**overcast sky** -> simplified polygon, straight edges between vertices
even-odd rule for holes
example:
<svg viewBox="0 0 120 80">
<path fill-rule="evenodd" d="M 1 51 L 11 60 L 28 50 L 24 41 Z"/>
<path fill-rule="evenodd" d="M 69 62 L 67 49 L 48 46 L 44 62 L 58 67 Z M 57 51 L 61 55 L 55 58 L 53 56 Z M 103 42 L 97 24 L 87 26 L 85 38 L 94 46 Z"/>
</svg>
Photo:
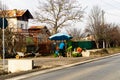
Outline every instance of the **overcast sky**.
<svg viewBox="0 0 120 80">
<path fill-rule="evenodd" d="M 88 14 L 92 7 L 96 5 L 97 5 L 102 9 L 105 11 L 105 18 L 107 19 L 104 19 L 108 22 L 116 23 L 120 23 L 120 0 L 77 0 L 81 2 L 79 3 L 81 3 L 83 7 L 87 7 L 85 11 L 86 11 L 86 14 Z M 35 11 L 37 6 L 38 6 L 37 0 L 0 0 L 0 1 L 4 1 L 5 4 L 11 9 L 28 9 L 32 12 L 31 13 Z M 81 25 L 81 26 L 85 23 L 80 23 L 76 25 Z"/>
</svg>

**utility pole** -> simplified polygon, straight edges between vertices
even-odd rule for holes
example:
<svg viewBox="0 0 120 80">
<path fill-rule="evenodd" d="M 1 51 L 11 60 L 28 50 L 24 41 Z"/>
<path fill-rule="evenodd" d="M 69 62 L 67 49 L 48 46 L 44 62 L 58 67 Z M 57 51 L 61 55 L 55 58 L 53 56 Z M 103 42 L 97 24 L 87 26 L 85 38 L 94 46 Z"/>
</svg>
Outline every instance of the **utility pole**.
<svg viewBox="0 0 120 80">
<path fill-rule="evenodd" d="M 105 32 L 104 27 L 104 15 L 105 13 L 102 9 L 102 25 L 103 35 L 102 33 L 103 39 L 103 48 L 105 48 L 105 38 L 104 40 L 105 36 L 105 34 L 104 30 Z"/>
<path fill-rule="evenodd" d="M 3 17 L 2 15 L 3 19 L 2 17 L 2 33 L 3 31 L 2 40 L 3 52 L 3 70 L 5 70 L 5 44 L 4 40 L 5 42 L 4 37 L 4 7 L 5 3 L 4 5 L 4 0 L 3 0 L 2 9 L 3 12 L 2 13 Z"/>
<path fill-rule="evenodd" d="M 5 30 L 8 25 L 8 22 L 6 18 L 5 17 L 5 2 L 6 1 L 2 0 L 2 15 L 0 19 L 0 23 L 1 22 L 0 26 L 2 30 L 2 45 L 3 51 L 2 49 L 3 53 L 3 70 L 5 70 Z"/>
</svg>

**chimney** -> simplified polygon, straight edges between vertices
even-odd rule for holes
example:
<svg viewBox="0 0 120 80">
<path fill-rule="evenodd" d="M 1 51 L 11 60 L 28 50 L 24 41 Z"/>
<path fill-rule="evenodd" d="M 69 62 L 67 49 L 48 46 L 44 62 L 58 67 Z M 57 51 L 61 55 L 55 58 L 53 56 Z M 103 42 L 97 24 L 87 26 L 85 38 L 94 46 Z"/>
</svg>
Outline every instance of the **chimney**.
<svg viewBox="0 0 120 80">
<path fill-rule="evenodd" d="M 17 14 L 17 9 L 14 9 L 14 16 L 18 15 Z"/>
</svg>

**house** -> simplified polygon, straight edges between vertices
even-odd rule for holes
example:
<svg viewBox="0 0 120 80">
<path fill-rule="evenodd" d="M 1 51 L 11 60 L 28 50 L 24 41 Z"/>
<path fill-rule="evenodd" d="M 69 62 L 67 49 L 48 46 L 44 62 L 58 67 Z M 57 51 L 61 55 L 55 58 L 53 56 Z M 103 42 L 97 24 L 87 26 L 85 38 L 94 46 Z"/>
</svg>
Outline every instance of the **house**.
<svg viewBox="0 0 120 80">
<path fill-rule="evenodd" d="M 4 17 L 3 16 L 8 20 L 8 26 L 10 30 L 11 28 L 11 31 L 16 32 L 19 30 L 17 29 L 27 29 L 28 25 L 28 19 L 33 19 L 33 17 L 31 13 L 30 14 L 29 10 L 22 10 L 12 9 L 14 10 L 10 10 L 0 11 L 0 17 Z"/>
<path fill-rule="evenodd" d="M 48 40 L 49 35 L 50 37 L 50 32 L 46 26 L 31 26 L 28 30 L 30 36 L 32 36 L 36 45 L 43 42 L 47 42 Z"/>
<path fill-rule="evenodd" d="M 28 45 L 27 48 L 27 52 L 30 52 L 32 50 L 29 50 L 29 47 L 33 46 L 34 49 L 37 49 L 35 51 L 42 55 L 45 55 L 50 53 L 51 49 L 51 43 L 49 39 L 47 38 L 50 36 L 50 32 L 46 26 L 31 26 L 28 30 L 29 36 L 33 39 L 31 40 L 35 43 L 32 45 Z"/>
<path fill-rule="evenodd" d="M 95 40 L 93 35 L 88 35 L 84 37 L 80 40 L 89 41 L 94 41 Z"/>
</svg>

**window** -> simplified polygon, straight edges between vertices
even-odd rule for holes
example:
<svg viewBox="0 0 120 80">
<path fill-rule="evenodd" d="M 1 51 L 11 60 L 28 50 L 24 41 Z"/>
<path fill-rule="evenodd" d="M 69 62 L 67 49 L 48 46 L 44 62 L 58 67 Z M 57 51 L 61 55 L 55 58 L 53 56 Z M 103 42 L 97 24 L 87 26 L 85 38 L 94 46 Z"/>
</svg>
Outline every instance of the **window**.
<svg viewBox="0 0 120 80">
<path fill-rule="evenodd" d="M 21 29 L 23 29 L 24 25 L 22 23 L 21 25 Z"/>
</svg>

